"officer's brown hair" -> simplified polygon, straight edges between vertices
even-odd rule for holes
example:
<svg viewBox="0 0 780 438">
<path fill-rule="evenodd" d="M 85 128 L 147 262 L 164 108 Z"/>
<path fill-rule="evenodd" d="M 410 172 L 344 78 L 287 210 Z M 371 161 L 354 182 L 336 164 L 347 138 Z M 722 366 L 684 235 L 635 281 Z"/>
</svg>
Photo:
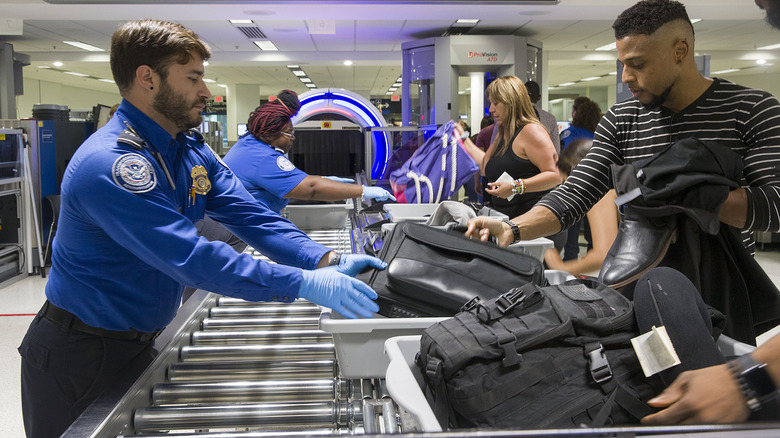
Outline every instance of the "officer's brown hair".
<svg viewBox="0 0 780 438">
<path fill-rule="evenodd" d="M 110 63 L 114 79 L 122 95 L 128 91 L 132 86 L 137 68 L 143 65 L 148 65 L 164 79 L 167 77 L 168 67 L 174 63 L 185 64 L 189 62 L 193 53 L 200 55 L 204 61 L 209 59 L 211 55 L 210 49 L 193 31 L 175 23 L 151 19 L 131 21 L 121 25 L 113 35 L 111 41 Z"/>
</svg>

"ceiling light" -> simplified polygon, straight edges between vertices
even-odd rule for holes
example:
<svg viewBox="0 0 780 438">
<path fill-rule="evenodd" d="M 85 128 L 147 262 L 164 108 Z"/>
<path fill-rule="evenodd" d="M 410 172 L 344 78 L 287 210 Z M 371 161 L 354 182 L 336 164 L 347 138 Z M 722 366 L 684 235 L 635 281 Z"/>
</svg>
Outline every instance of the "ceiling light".
<svg viewBox="0 0 780 438">
<path fill-rule="evenodd" d="M 207 83 L 216 83 L 216 81 L 212 79 L 208 79 L 204 78 L 203 81 Z"/>
<path fill-rule="evenodd" d="M 56 61 L 51 64 L 57 67 L 60 67 L 64 65 L 63 63 L 59 61 Z"/>
<path fill-rule="evenodd" d="M 455 23 L 459 25 L 475 25 L 481 20 L 477 19 L 457 19 Z"/>
<path fill-rule="evenodd" d="M 308 86 L 306 87 L 312 88 L 316 88 L 316 85 L 312 83 L 308 83 L 304 85 Z"/>
<path fill-rule="evenodd" d="M 598 51 L 603 51 L 616 50 L 616 42 L 612 42 L 612 43 L 599 47 L 594 50 Z"/>
<path fill-rule="evenodd" d="M 780 48 L 780 44 L 776 44 L 772 45 L 765 46 L 761 47 L 758 47 L 757 50 L 774 50 Z"/>
<path fill-rule="evenodd" d="M 306 74 L 304 71 L 300 70 L 293 70 L 292 72 L 295 76 L 300 77 L 306 76 Z"/>
<path fill-rule="evenodd" d="M 217 84 L 217 86 L 224 88 L 228 88 L 228 86 L 223 84 Z"/>
<path fill-rule="evenodd" d="M 704 20 L 700 18 L 693 18 L 695 19 L 690 19 L 691 23 L 691 24 L 695 24 Z"/>
<path fill-rule="evenodd" d="M 392 87 L 387 90 L 391 91 L 395 91 L 398 89 L 394 87 Z"/>
<path fill-rule="evenodd" d="M 115 84 L 115 81 L 110 79 L 98 79 L 99 81 L 104 82 Z"/>
<path fill-rule="evenodd" d="M 52 68 L 51 67 L 44 65 L 40 65 L 42 66 L 38 66 L 35 68 L 46 69 Z"/>
<path fill-rule="evenodd" d="M 724 74 L 729 73 L 740 71 L 742 69 L 724 69 L 726 70 L 714 71 L 716 72 L 711 72 L 712 75 Z"/>
<path fill-rule="evenodd" d="M 276 51 L 280 50 L 275 46 L 275 44 L 269 40 L 265 40 L 261 41 L 254 41 L 254 44 L 259 48 L 264 51 Z"/>
<path fill-rule="evenodd" d="M 573 85 L 576 83 L 574 82 L 565 82 L 567 83 L 563 83 L 556 85 L 559 87 L 563 87 Z"/>
<path fill-rule="evenodd" d="M 292 69 L 298 69 L 299 67 L 299 65 L 287 65 L 287 68 Z"/>
<path fill-rule="evenodd" d="M 459 91 L 458 94 L 460 95 L 464 95 L 466 94 L 465 91 Z"/>
<path fill-rule="evenodd" d="M 756 62 L 757 64 L 762 65 L 766 64 L 766 60 L 764 59 L 757 59 Z"/>
<path fill-rule="evenodd" d="M 66 74 L 82 77 L 86 77 L 90 75 L 74 72 L 68 71 L 63 72 Z"/>
<path fill-rule="evenodd" d="M 88 44 L 76 41 L 63 41 L 63 43 L 85 50 L 93 52 L 100 52 L 105 51 L 105 50 Z"/>
<path fill-rule="evenodd" d="M 232 19 L 228 21 L 232 24 L 252 24 L 254 23 L 253 20 L 245 19 Z"/>
<path fill-rule="evenodd" d="M 300 78 L 299 78 L 301 82 L 305 83 L 309 83 L 313 81 L 310 78 L 306 77 L 302 77 Z"/>
<path fill-rule="evenodd" d="M 204 61 L 203 63 L 204 67 L 209 65 L 209 62 L 208 61 Z"/>
<path fill-rule="evenodd" d="M 346 60 L 342 63 L 346 66 L 350 66 L 353 65 L 353 62 L 350 60 Z"/>
<path fill-rule="evenodd" d="M 615 76 L 617 75 L 617 72 L 613 71 L 614 72 L 610 72 L 607 74 Z"/>
<path fill-rule="evenodd" d="M 600 77 L 590 77 L 581 79 L 583 81 L 592 81 L 597 80 L 602 78 Z"/>
<path fill-rule="evenodd" d="M 402 85 L 402 83 L 398 82 L 395 83 L 391 86 L 396 87 L 401 87 Z"/>
</svg>

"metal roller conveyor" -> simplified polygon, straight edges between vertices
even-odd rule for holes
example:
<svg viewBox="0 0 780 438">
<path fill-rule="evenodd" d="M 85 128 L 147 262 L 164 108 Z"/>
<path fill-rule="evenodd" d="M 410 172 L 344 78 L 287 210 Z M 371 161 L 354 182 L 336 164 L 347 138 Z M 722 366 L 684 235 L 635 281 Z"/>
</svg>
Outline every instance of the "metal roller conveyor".
<svg viewBox="0 0 780 438">
<path fill-rule="evenodd" d="M 217 298 L 217 307 L 242 306 L 279 306 L 278 302 L 249 301 L 238 298 L 221 296 Z M 295 307 L 300 306 L 313 307 L 317 307 L 317 305 L 303 299 L 299 299 L 290 303 L 285 303 L 284 306 L 291 306 Z"/>
<path fill-rule="evenodd" d="M 338 431 L 330 428 L 326 429 L 315 429 L 300 431 L 284 431 L 280 430 L 268 432 L 252 431 L 228 432 L 186 433 L 178 433 L 173 436 L 167 433 L 161 433 L 157 434 L 153 433 L 149 434 L 120 435 L 115 438 L 276 438 L 322 436 L 341 435 Z"/>
<path fill-rule="evenodd" d="M 245 306 L 219 307 L 215 307 L 210 310 L 209 316 L 213 318 L 220 317 L 238 317 L 261 316 L 309 316 L 321 314 L 321 308 L 315 305 L 310 305 L 309 306 L 280 304 L 276 303 L 275 305 Z"/>
<path fill-rule="evenodd" d="M 335 359 L 323 359 L 319 360 L 305 360 L 293 361 L 289 360 L 257 361 L 202 362 L 173 363 L 168 367 L 167 374 L 168 381 L 173 382 L 243 381 L 252 380 L 276 379 L 319 378 L 331 378 L 338 373 Z"/>
<path fill-rule="evenodd" d="M 315 315 L 303 316 L 292 316 L 282 317 L 278 316 L 245 318 L 228 318 L 224 317 L 214 318 L 204 318 L 201 323 L 203 330 L 222 330 L 245 329 L 281 329 L 304 328 L 318 328 L 319 324 L 320 314 Z"/>
<path fill-rule="evenodd" d="M 192 333 L 191 344 L 196 345 L 219 344 L 248 344 L 299 343 L 332 342 L 332 335 L 321 330 L 309 329 L 291 329 L 289 330 L 244 330 L 198 331 Z"/>
<path fill-rule="evenodd" d="M 221 360 L 268 360 L 277 359 L 281 360 L 300 359 L 329 359 L 335 357 L 334 344 L 330 343 L 316 343 L 312 344 L 304 343 L 299 344 L 259 345 L 219 345 L 197 346 L 185 346 L 181 348 L 180 356 L 183 362 L 191 362 Z"/>
<path fill-rule="evenodd" d="M 309 401 L 330 401 L 348 397 L 351 387 L 350 380 L 332 379 L 315 379 L 223 382 L 199 383 L 162 383 L 154 386 L 152 392 L 152 401 L 154 405 L 209 404 L 232 403 L 252 403 Z"/>
<path fill-rule="evenodd" d="M 337 424 L 344 425 L 348 419 L 349 408 L 347 402 L 330 402 L 276 403 L 268 403 L 198 406 L 156 406 L 136 409 L 133 419 L 134 429 L 139 432 L 233 428 L 284 428 L 302 430 L 302 429 L 328 427 Z"/>
</svg>

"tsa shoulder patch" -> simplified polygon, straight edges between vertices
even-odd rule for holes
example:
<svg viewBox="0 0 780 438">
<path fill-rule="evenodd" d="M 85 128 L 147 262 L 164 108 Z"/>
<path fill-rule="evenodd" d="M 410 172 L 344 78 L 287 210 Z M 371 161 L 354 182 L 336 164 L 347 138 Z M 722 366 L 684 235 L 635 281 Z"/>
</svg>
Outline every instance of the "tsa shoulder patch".
<svg viewBox="0 0 780 438">
<path fill-rule="evenodd" d="M 283 156 L 279 156 L 278 158 L 277 156 L 277 165 L 281 170 L 286 171 L 291 171 L 295 168 L 294 164 L 290 162 L 287 158 Z"/>
<path fill-rule="evenodd" d="M 153 168 L 151 164 L 146 158 L 139 154 L 135 153 L 128 153 L 119 157 L 114 163 L 112 171 L 113 178 L 116 184 L 128 191 L 132 193 L 144 193 L 153 189 L 156 185 L 156 176 Z"/>
</svg>

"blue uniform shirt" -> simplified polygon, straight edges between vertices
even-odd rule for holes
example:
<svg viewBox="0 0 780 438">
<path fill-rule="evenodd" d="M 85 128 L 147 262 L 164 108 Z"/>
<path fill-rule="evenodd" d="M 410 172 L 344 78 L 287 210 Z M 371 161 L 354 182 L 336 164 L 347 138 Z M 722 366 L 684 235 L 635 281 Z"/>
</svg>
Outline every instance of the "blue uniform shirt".
<svg viewBox="0 0 780 438">
<path fill-rule="evenodd" d="M 593 140 L 594 138 L 594 133 L 587 130 L 587 129 L 575 126 L 571 126 L 563 131 L 560 136 L 563 145 L 562 149 L 564 149 L 574 140 L 583 138 Z"/>
<path fill-rule="evenodd" d="M 284 197 L 308 175 L 294 166 L 283 154 L 249 134 L 244 136 L 230 148 L 224 159 L 226 163 L 240 180 L 248 191 L 258 200 L 262 202 L 272 210 L 278 213 L 290 202 Z"/>
<path fill-rule="evenodd" d="M 329 249 L 314 242 L 292 224 L 258 203 L 194 131 L 192 136 L 181 133 L 174 137 L 127 101 L 123 101 L 113 118 L 79 147 L 66 169 L 61 188 L 61 208 L 57 234 L 54 240 L 50 275 L 46 288 L 47 298 L 55 305 L 71 312 L 90 325 L 112 330 L 137 330 L 149 333 L 164 328 L 173 318 L 179 306 L 184 284 L 244 299 L 262 301 L 289 301 L 296 298 L 301 279 L 300 268 L 313 269 Z M 270 258 L 285 265 L 262 262 L 246 254 L 239 254 L 223 242 L 210 242 L 197 234 L 194 222 L 202 218 L 205 212 Z M 126 128 L 126 121 L 148 144 L 140 150 L 117 140 Z M 161 155 L 175 184 L 174 190 L 154 154 L 155 150 Z"/>
</svg>

